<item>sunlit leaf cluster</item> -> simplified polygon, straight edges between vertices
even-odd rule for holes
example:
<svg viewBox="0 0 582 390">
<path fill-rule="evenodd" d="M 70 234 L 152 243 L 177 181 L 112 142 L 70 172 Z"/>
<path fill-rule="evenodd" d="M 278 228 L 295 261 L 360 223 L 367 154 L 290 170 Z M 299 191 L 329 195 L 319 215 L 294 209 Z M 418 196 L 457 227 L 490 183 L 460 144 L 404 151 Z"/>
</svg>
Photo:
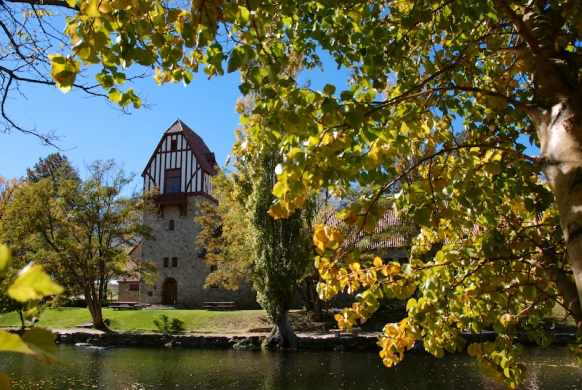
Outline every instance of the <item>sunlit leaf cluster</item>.
<svg viewBox="0 0 582 390">
<path fill-rule="evenodd" d="M 11 298 L 19 302 L 30 302 L 29 309 L 25 316 L 29 321 L 37 310 L 39 300 L 46 296 L 59 294 L 63 291 L 62 287 L 53 282 L 40 266 L 32 263 L 19 272 L 8 288 L 8 293 Z M 51 331 L 39 328 L 34 328 L 27 331 L 21 336 L 4 330 L 0 330 L 0 352 L 16 352 L 31 355 L 50 364 L 58 362 L 57 349 L 54 341 L 55 337 Z M 4 278 L 12 263 L 10 251 L 7 246 L 0 244 L 0 278 Z M 10 389 L 10 378 L 6 373 L 0 372 L 0 388 Z"/>
</svg>

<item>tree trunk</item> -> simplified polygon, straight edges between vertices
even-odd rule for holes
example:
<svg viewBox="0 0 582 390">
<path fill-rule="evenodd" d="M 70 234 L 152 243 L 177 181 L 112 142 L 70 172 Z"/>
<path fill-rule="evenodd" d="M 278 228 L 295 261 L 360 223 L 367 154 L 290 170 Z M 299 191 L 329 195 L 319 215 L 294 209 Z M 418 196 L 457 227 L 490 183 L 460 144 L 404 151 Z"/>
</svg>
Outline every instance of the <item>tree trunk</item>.
<svg viewBox="0 0 582 390">
<path fill-rule="evenodd" d="M 290 325 L 289 318 L 289 313 L 287 309 L 283 314 L 278 324 L 276 324 L 268 337 L 268 342 L 267 346 L 270 348 L 280 348 L 297 349 L 297 337 L 293 331 Z"/>
<path fill-rule="evenodd" d="M 18 312 L 21 324 L 21 330 L 24 330 L 25 328 L 25 321 L 22 309 L 18 309 L 17 312 Z"/>
<path fill-rule="evenodd" d="M 575 312 L 579 313 L 582 308 L 582 106 L 580 96 L 562 100 L 550 109 L 539 109 L 530 113 L 536 128 L 541 145 L 541 156 L 540 165 L 554 193 L 558 207 L 568 255 L 574 275 L 575 285 L 569 287 L 563 283 L 558 286 L 564 297 L 570 296 L 575 297 L 573 301 L 566 303 L 571 307 L 577 306 Z M 582 320 L 577 319 L 578 328 L 582 330 Z"/>
<path fill-rule="evenodd" d="M 307 296 L 310 301 L 310 308 L 313 312 L 313 319 L 316 321 L 320 321 L 322 318 L 321 302 L 314 286 L 313 277 L 310 275 L 305 278 Z"/>
<path fill-rule="evenodd" d="M 96 298 L 96 294 L 88 289 L 85 289 L 85 299 L 89 310 L 91 314 L 94 328 L 105 331 L 109 331 L 109 328 L 105 324 L 103 319 L 102 312 L 101 300 Z"/>
</svg>

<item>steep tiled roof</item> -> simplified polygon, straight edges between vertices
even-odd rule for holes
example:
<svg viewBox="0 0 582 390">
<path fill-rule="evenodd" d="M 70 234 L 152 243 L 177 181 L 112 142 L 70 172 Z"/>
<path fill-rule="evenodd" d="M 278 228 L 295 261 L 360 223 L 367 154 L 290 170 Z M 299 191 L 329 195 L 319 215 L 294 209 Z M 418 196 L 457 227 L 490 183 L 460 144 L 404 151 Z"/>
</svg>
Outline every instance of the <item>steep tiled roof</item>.
<svg viewBox="0 0 582 390">
<path fill-rule="evenodd" d="M 404 236 L 401 234 L 396 232 L 392 235 L 388 237 L 383 237 L 378 240 L 370 240 L 366 238 L 367 235 L 362 229 L 356 237 L 355 230 L 348 234 L 347 240 L 352 243 L 357 243 L 356 245 L 361 248 L 369 250 L 383 248 L 381 249 L 399 248 L 405 246 L 406 242 Z M 383 216 L 379 221 L 373 233 L 377 234 L 385 232 L 391 228 L 402 225 L 402 220 L 397 216 L 395 212 L 391 210 L 387 210 Z M 344 222 L 338 219 L 336 213 L 330 213 L 322 218 L 325 219 L 317 222 L 326 224 L 327 226 L 339 228 L 341 230 L 346 226 Z"/>
<path fill-rule="evenodd" d="M 140 277 L 139 273 L 129 276 L 121 276 L 117 277 L 118 283 L 135 282 L 139 282 L 140 281 Z M 133 261 L 131 261 L 127 264 L 126 268 L 126 272 L 134 272 L 138 269 L 138 265 Z"/>
<path fill-rule="evenodd" d="M 209 161 L 210 155 L 214 159 L 214 155 L 207 146 L 201 137 L 179 119 L 170 126 L 170 128 L 164 134 L 168 134 L 182 133 L 186 139 L 197 160 L 205 171 L 214 176 L 218 171 L 212 166 L 213 160 Z"/>
<path fill-rule="evenodd" d="M 143 177 L 145 176 L 148 169 L 156 155 L 156 153 L 160 148 L 165 137 L 174 134 L 182 133 L 193 152 L 194 155 L 204 171 L 214 176 L 217 172 L 213 165 L 215 162 L 214 153 L 211 152 L 201 137 L 179 119 L 178 118 L 165 132 L 163 136 L 155 150 L 141 175 Z"/>
<path fill-rule="evenodd" d="M 126 266 L 125 271 L 129 274 L 124 276 L 117 276 L 118 283 L 136 282 L 140 282 L 140 277 L 139 273 L 132 274 L 139 268 L 137 264 L 134 260 L 130 260 Z M 130 256 L 137 250 L 141 248 L 142 243 L 141 239 L 128 253 Z M 127 276 L 131 274 L 131 276 Z"/>
</svg>

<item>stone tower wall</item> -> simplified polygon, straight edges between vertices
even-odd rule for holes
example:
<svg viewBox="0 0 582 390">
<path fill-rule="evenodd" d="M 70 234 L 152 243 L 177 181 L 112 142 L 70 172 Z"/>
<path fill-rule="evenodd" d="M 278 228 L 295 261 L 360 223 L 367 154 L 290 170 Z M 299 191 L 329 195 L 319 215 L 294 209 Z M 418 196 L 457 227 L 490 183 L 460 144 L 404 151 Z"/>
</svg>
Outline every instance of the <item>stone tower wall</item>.
<svg viewBox="0 0 582 390">
<path fill-rule="evenodd" d="M 154 286 L 147 285 L 142 279 L 140 283 L 140 303 L 161 304 L 163 300 L 164 284 L 169 278 L 173 278 L 177 283 L 177 298 L 174 306 L 180 308 L 201 309 L 205 302 L 213 301 L 234 301 L 237 308 L 253 309 L 260 308 L 256 301 L 256 294 L 249 285 L 243 285 L 236 291 L 230 291 L 219 288 L 203 288 L 206 278 L 210 272 L 210 267 L 206 264 L 204 259 L 198 257 L 199 251 L 196 247 L 195 240 L 201 229 L 194 220 L 197 210 L 196 201 L 209 201 L 201 196 L 189 196 L 188 201 L 187 216 L 180 216 L 180 210 L 178 206 L 164 206 L 163 217 L 149 214 L 144 217 L 144 222 L 153 228 L 153 234 L 158 240 L 142 240 L 142 260 L 154 262 L 159 275 Z M 170 230 L 170 220 L 174 220 L 174 230 Z M 164 258 L 168 258 L 168 266 L 164 268 Z M 177 263 L 174 267 L 172 257 L 177 257 Z"/>
</svg>

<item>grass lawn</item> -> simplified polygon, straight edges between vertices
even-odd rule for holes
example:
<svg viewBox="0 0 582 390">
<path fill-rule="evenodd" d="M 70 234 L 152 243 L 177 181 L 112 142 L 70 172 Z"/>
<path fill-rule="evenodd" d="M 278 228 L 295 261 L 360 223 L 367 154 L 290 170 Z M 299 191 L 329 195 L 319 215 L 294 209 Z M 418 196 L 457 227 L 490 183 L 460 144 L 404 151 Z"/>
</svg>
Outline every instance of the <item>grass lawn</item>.
<svg viewBox="0 0 582 390">
<path fill-rule="evenodd" d="M 116 310 L 103 308 L 103 318 L 110 319 L 110 329 L 117 331 L 158 332 L 158 328 L 154 324 L 154 320 L 160 320 L 160 316 L 164 315 L 168 316 L 170 321 L 174 318 L 184 321 L 185 332 L 206 333 L 239 334 L 253 328 L 262 328 L 268 326 L 264 310 L 207 311 L 203 310 L 156 310 L 152 309 L 140 310 Z M 40 316 L 40 321 L 37 326 L 57 329 L 68 328 L 75 328 L 75 325 L 91 321 L 89 310 L 85 308 L 64 308 L 50 309 L 46 308 Z M 575 328 L 575 323 L 570 317 L 566 317 L 566 312 L 562 307 L 556 306 L 551 316 L 544 318 L 543 323 L 545 328 L 568 329 Z M 296 330 L 321 330 L 323 323 L 312 323 L 302 312 L 293 310 L 291 314 L 292 327 Z M 16 312 L 4 314 L 0 327 L 20 327 L 20 321 Z M 336 327 L 335 321 L 331 318 L 328 322 L 328 327 Z M 381 324 L 377 330 L 381 329 L 384 324 L 380 318 Z M 372 325 L 373 320 L 365 325 Z"/>
<path fill-rule="evenodd" d="M 160 315 L 167 315 L 169 319 L 176 318 L 184 322 L 185 332 L 208 333 L 230 333 L 235 334 L 253 328 L 266 326 L 264 311 L 258 310 L 215 311 L 197 310 L 116 310 L 103 308 L 103 316 L 111 321 L 110 328 L 117 331 L 129 331 L 152 332 L 157 331 L 154 320 L 160 320 Z M 77 325 L 91 320 L 89 310 L 85 308 L 63 308 L 47 309 L 40 316 L 40 320 L 37 326 L 52 328 L 73 328 Z M 20 327 L 20 321 L 16 312 L 3 314 L 3 320 L 0 324 L 3 327 Z"/>
</svg>

